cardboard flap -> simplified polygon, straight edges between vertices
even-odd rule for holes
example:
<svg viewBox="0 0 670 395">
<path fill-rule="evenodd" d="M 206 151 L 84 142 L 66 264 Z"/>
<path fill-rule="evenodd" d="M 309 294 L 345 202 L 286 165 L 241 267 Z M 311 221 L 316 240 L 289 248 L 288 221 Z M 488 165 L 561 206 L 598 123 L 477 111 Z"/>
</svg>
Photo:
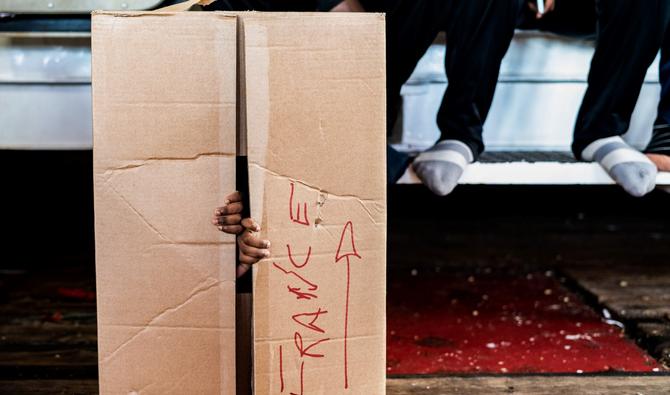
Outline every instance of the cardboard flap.
<svg viewBox="0 0 670 395">
<path fill-rule="evenodd" d="M 272 257 L 256 265 L 254 271 L 254 393 L 383 394 L 385 378 L 385 250 L 386 212 L 385 156 L 385 85 L 384 16 L 375 14 L 278 14 L 248 13 L 240 16 L 243 33 L 247 139 L 252 217 L 260 221 L 264 236 L 272 242 Z"/>
<path fill-rule="evenodd" d="M 212 212 L 235 187 L 236 117 L 236 18 L 213 13 L 104 13 L 95 13 L 92 20 L 95 215 L 100 389 L 102 394 L 133 393 L 209 393 L 232 394 L 235 390 L 235 237 L 220 233 L 210 222 Z"/>
</svg>

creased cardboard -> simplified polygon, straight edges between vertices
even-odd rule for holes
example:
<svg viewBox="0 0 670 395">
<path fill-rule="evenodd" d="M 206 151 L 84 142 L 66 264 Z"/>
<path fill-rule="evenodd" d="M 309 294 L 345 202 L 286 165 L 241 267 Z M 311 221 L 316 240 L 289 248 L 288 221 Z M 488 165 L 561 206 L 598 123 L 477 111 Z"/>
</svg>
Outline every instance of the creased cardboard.
<svg viewBox="0 0 670 395">
<path fill-rule="evenodd" d="M 236 119 L 236 17 L 216 13 L 123 13 L 94 13 L 92 28 L 96 260 L 97 280 L 100 389 L 102 394 L 233 394 L 235 390 L 235 237 L 219 232 L 210 222 L 212 212 L 235 187 Z"/>
<path fill-rule="evenodd" d="M 251 214 L 261 223 L 262 235 L 272 242 L 272 257 L 256 265 L 254 271 L 254 389 L 256 394 L 383 394 L 385 373 L 385 261 L 386 257 L 385 112 L 385 57 L 384 17 L 376 14 L 271 14 L 249 13 L 241 14 L 238 22 L 243 33 L 245 102 L 250 184 Z"/>
</svg>

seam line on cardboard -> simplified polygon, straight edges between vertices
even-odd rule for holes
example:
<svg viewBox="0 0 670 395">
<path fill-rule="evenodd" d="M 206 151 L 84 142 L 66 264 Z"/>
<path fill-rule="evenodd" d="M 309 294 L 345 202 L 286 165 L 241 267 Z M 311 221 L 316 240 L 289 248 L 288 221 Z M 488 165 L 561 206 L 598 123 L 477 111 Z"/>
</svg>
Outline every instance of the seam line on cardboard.
<svg viewBox="0 0 670 395">
<path fill-rule="evenodd" d="M 106 173 L 125 170 L 134 169 L 156 162 L 169 161 L 191 161 L 199 159 L 203 157 L 212 157 L 231 158 L 237 156 L 233 153 L 211 152 L 213 153 L 203 153 L 190 157 L 152 157 L 144 159 L 138 160 L 133 160 L 129 164 L 122 166 L 114 168 L 109 168 L 105 170 L 105 174 Z"/>
</svg>

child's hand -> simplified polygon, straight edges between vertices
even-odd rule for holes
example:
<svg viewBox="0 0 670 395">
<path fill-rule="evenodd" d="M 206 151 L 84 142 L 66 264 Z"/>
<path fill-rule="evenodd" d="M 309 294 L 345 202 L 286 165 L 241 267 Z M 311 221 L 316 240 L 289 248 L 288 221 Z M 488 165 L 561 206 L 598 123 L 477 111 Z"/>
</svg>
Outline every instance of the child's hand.
<svg viewBox="0 0 670 395">
<path fill-rule="evenodd" d="M 239 192 L 236 191 L 227 197 L 222 207 L 215 209 L 213 218 L 212 219 L 212 224 L 216 226 L 221 231 L 230 234 L 239 234 L 243 232 L 244 228 L 241 223 L 242 219 L 241 215 L 243 208 L 242 198 Z"/>
<path fill-rule="evenodd" d="M 237 237 L 237 241 L 239 250 L 239 259 L 240 263 L 237 269 L 237 277 L 241 276 L 249 270 L 251 266 L 262 259 L 270 256 L 270 241 L 261 239 L 257 236 L 257 232 L 260 231 L 260 226 L 257 224 L 250 218 L 246 218 L 241 221 L 241 223 L 245 230 L 241 235 Z"/>
<path fill-rule="evenodd" d="M 239 192 L 234 192 L 226 198 L 223 206 L 216 209 L 212 221 L 213 225 L 223 232 L 238 235 L 237 240 L 239 251 L 239 264 L 237 268 L 237 277 L 241 276 L 249 270 L 251 266 L 262 259 L 270 256 L 270 242 L 256 237 L 261 228 L 253 219 L 249 218 L 242 219 L 243 205 L 241 196 Z"/>
</svg>

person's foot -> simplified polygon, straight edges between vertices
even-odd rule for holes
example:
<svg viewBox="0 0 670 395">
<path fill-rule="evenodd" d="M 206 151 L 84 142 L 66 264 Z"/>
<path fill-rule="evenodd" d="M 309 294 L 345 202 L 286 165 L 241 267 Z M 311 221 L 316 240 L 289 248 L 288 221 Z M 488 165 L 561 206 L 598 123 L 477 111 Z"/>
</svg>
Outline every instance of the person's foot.
<svg viewBox="0 0 670 395">
<path fill-rule="evenodd" d="M 588 145 L 582 152 L 582 156 L 584 160 L 598 162 L 607 172 L 614 181 L 621 186 L 630 194 L 636 197 L 641 197 L 652 191 L 655 187 L 657 173 L 657 169 L 653 162 L 642 153 L 631 147 L 619 136 L 616 136 L 597 140 Z"/>
<path fill-rule="evenodd" d="M 441 196 L 445 196 L 453 191 L 468 164 L 472 163 L 474 156 L 470 148 L 462 142 L 457 140 L 443 140 L 428 150 L 420 154 L 414 161 L 412 165 L 413 169 L 422 182 L 434 193 Z"/>
<path fill-rule="evenodd" d="M 651 140 L 644 152 L 649 159 L 654 163 L 659 171 L 670 172 L 670 125 L 662 124 L 664 125 L 655 125 L 654 128 Z"/>
</svg>

